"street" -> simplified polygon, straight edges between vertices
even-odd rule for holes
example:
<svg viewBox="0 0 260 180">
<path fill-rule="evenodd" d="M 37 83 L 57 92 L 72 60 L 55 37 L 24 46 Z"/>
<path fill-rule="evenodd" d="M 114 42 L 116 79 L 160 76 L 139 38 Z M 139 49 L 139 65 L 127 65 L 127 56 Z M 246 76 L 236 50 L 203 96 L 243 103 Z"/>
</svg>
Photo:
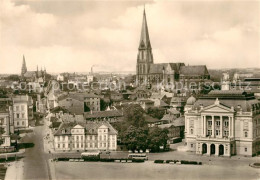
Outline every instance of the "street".
<svg viewBox="0 0 260 180">
<path fill-rule="evenodd" d="M 49 169 L 48 164 L 49 155 L 45 153 L 44 152 L 43 139 L 45 131 L 45 125 L 41 125 L 43 126 L 36 126 L 34 129 L 33 133 L 30 133 L 26 135 L 23 139 L 23 143 L 32 143 L 35 145 L 34 146 L 30 148 L 26 148 L 24 155 L 23 153 L 24 159 L 23 158 L 24 165 L 24 179 L 50 179 Z"/>
</svg>

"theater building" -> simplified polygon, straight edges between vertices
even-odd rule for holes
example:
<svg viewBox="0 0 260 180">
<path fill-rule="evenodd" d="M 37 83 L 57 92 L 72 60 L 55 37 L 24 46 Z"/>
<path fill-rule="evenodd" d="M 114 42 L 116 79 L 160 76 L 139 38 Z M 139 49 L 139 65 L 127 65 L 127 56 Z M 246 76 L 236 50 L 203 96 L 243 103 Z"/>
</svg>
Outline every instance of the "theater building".
<svg viewBox="0 0 260 180">
<path fill-rule="evenodd" d="M 221 90 L 215 90 L 206 95 L 202 96 L 191 105 L 191 108 L 186 108 L 185 117 L 185 137 L 187 148 L 188 150 L 197 152 L 195 154 L 201 154 L 221 156 L 243 155 L 248 156 L 255 156 L 260 150 L 260 102 L 256 99 L 252 93 L 247 93 L 243 91 L 233 90 L 229 90 L 225 91 Z"/>
</svg>

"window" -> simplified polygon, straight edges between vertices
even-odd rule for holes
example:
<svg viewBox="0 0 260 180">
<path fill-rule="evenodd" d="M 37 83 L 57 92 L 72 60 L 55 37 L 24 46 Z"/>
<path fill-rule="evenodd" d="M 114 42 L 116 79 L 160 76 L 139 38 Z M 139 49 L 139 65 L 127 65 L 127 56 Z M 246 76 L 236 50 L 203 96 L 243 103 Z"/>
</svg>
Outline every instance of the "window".
<svg viewBox="0 0 260 180">
<path fill-rule="evenodd" d="M 208 121 L 208 126 L 212 126 L 212 121 L 210 121 L 212 120 Z"/>
<path fill-rule="evenodd" d="M 208 136 L 211 136 L 212 134 L 212 130 L 208 130 Z"/>
<path fill-rule="evenodd" d="M 229 126 L 229 122 L 228 121 L 224 121 L 224 126 L 227 127 Z"/>
<path fill-rule="evenodd" d="M 63 148 L 65 148 L 65 144 L 63 144 Z"/>
<path fill-rule="evenodd" d="M 248 132 L 246 132 L 248 131 L 244 132 L 244 136 L 247 137 L 248 137 Z"/>
<path fill-rule="evenodd" d="M 244 130 L 248 130 L 248 122 L 244 122 Z"/>
<path fill-rule="evenodd" d="M 229 136 L 229 131 L 224 131 L 224 136 Z"/>
<path fill-rule="evenodd" d="M 19 114 L 16 114 L 17 118 L 19 118 Z"/>
<path fill-rule="evenodd" d="M 16 111 L 19 111 L 19 106 L 16 106 Z"/>
<path fill-rule="evenodd" d="M 60 144 L 58 144 L 58 148 L 60 148 Z"/>
<path fill-rule="evenodd" d="M 113 141 L 112 146 L 113 147 L 115 147 L 115 143 Z"/>
<path fill-rule="evenodd" d="M 21 108 L 22 111 L 24 111 L 24 105 L 22 105 Z"/>
<path fill-rule="evenodd" d="M 245 152 L 247 152 L 247 148 L 245 148 Z"/>
<path fill-rule="evenodd" d="M 79 148 L 79 143 L 77 143 L 77 148 Z"/>
<path fill-rule="evenodd" d="M 63 136 L 63 141 L 65 141 L 65 136 Z"/>
<path fill-rule="evenodd" d="M 220 121 L 216 121 L 216 126 L 220 126 Z"/>
<path fill-rule="evenodd" d="M 193 129 L 190 129 L 191 134 L 193 134 Z"/>
<path fill-rule="evenodd" d="M 92 136 L 90 136 L 90 140 L 92 140 Z"/>
<path fill-rule="evenodd" d="M 25 117 L 23 112 L 22 114 L 22 118 L 24 118 Z"/>
<path fill-rule="evenodd" d="M 193 148 L 193 144 L 189 144 L 191 145 L 191 148 Z"/>
<path fill-rule="evenodd" d="M 23 126 L 25 124 L 23 120 L 22 123 Z"/>
<path fill-rule="evenodd" d="M 106 147 L 106 143 L 103 143 L 103 147 Z"/>
<path fill-rule="evenodd" d="M 83 148 L 83 144 L 81 144 L 81 148 Z"/>
<path fill-rule="evenodd" d="M 102 140 L 102 136 L 100 136 L 100 140 Z"/>
<path fill-rule="evenodd" d="M 81 140 L 83 140 L 83 136 L 81 136 Z"/>
<path fill-rule="evenodd" d="M 76 136 L 76 140 L 79 140 L 79 136 Z"/>
<path fill-rule="evenodd" d="M 216 134 L 217 136 L 220 135 L 220 130 L 216 130 Z"/>
<path fill-rule="evenodd" d="M 18 127 L 19 126 L 19 122 L 17 122 Z"/>
</svg>

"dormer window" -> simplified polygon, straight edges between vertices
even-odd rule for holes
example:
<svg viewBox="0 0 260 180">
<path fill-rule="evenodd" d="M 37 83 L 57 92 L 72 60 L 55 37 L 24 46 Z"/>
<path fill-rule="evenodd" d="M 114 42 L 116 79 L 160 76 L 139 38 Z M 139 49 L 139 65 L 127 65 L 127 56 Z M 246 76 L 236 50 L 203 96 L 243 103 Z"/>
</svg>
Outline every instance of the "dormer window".
<svg viewBox="0 0 260 180">
<path fill-rule="evenodd" d="M 65 134 L 65 129 L 62 129 L 62 134 Z"/>
</svg>

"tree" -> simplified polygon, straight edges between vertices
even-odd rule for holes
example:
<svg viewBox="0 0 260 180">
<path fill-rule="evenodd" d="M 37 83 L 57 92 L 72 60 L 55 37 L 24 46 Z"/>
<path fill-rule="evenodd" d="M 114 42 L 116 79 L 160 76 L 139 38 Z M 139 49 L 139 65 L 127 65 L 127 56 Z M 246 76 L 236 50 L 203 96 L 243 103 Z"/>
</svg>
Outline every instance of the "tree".
<svg viewBox="0 0 260 180">
<path fill-rule="evenodd" d="M 17 75 L 11 75 L 7 77 L 6 76 L 6 80 L 11 81 L 19 81 L 20 79 L 21 78 Z"/>
<path fill-rule="evenodd" d="M 106 110 L 107 106 L 109 106 L 110 103 L 105 101 L 104 99 L 100 99 L 100 110 L 102 111 Z"/>
<path fill-rule="evenodd" d="M 165 149 L 167 145 L 168 135 L 168 130 L 164 129 L 161 129 L 157 127 L 154 127 L 149 129 L 149 134 L 147 142 L 148 144 L 148 148 L 151 149 L 152 152 L 157 152 L 161 150 L 160 147 L 161 145 Z"/>
<path fill-rule="evenodd" d="M 132 125 L 136 127 L 142 127 L 146 125 L 144 115 L 144 111 L 140 105 L 132 104 L 125 107 L 124 112 L 125 117 L 127 121 L 130 124 L 128 125 Z"/>
<path fill-rule="evenodd" d="M 125 143 L 126 144 L 128 149 L 131 150 L 144 150 L 148 147 L 147 146 L 148 128 L 142 127 L 136 128 L 138 127 L 133 126 L 129 126 L 129 127 L 126 131 L 123 138 L 122 137 L 123 143 Z"/>
<path fill-rule="evenodd" d="M 165 111 L 166 110 L 155 107 L 152 107 L 148 108 L 148 109 L 147 113 L 154 118 L 161 119 L 162 119 L 163 115 L 164 117 Z"/>
</svg>

